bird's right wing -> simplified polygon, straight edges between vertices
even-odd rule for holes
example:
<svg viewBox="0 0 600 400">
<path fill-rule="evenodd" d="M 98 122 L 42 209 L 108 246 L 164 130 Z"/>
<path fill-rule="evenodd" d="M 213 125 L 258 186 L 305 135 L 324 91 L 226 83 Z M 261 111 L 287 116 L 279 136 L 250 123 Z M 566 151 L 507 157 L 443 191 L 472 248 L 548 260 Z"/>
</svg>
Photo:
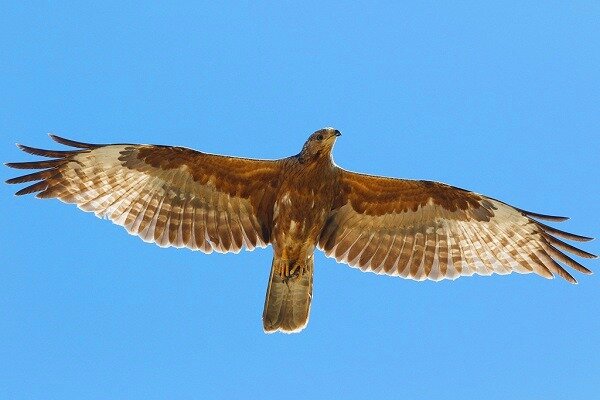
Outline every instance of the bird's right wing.
<svg viewBox="0 0 600 400">
<path fill-rule="evenodd" d="M 533 272 L 548 278 L 556 274 L 573 283 L 577 282 L 557 261 L 561 262 L 583 273 L 591 273 L 588 269 L 566 255 L 561 250 L 588 258 L 596 257 L 559 240 L 555 236 L 584 242 L 591 238 L 567 233 L 538 222 L 534 218 L 558 221 L 566 219 L 533 213 L 518 209 L 496 200 L 465 190 L 435 182 L 395 179 L 359 174 L 339 169 L 340 190 L 319 240 L 319 247 L 330 257 L 366 271 L 418 280 L 454 279 L 460 276 L 477 274 L 483 275 Z"/>
<path fill-rule="evenodd" d="M 20 195 L 37 192 L 37 198 L 57 198 L 65 202 L 77 204 L 80 209 L 91 212 L 125 227 L 132 234 L 137 235 L 147 242 L 154 242 L 161 246 L 185 247 L 206 252 L 237 252 L 243 248 L 265 247 L 269 242 L 272 207 L 281 165 L 278 161 L 246 159 L 207 154 L 180 147 L 126 144 L 100 145 L 76 142 L 51 135 L 56 142 L 77 148 L 71 151 L 51 151 L 19 146 L 24 152 L 52 159 L 41 161 L 8 163 L 7 166 L 18 169 L 37 169 L 41 171 L 8 180 L 7 183 L 38 182 L 16 192 Z"/>
</svg>

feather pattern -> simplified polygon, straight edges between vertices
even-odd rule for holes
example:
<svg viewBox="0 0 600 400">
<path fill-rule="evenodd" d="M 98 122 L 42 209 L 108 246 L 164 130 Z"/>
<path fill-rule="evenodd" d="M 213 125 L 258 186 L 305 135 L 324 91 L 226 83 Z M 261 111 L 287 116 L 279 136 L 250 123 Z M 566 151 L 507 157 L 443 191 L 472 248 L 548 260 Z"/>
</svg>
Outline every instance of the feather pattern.
<svg viewBox="0 0 600 400">
<path fill-rule="evenodd" d="M 77 204 L 79 208 L 123 226 L 132 234 L 163 247 L 185 247 L 206 252 L 237 252 L 244 248 L 251 250 L 269 243 L 270 222 L 259 210 L 259 201 L 264 197 L 273 198 L 281 164 L 276 161 L 246 159 L 213 155 L 178 147 L 121 144 L 115 145 L 101 145 L 78 142 L 51 135 L 54 141 L 78 149 L 67 151 L 45 150 L 19 145 L 20 149 L 28 153 L 55 159 L 49 160 L 6 164 L 15 169 L 38 169 L 42 170 L 7 180 L 11 184 L 38 181 L 17 192 L 18 196 L 35 192 L 39 198 L 57 198 L 65 202 Z M 256 197 L 256 192 L 261 192 L 261 198 Z"/>
<path fill-rule="evenodd" d="M 557 275 L 573 283 L 577 282 L 558 262 L 586 274 L 590 271 L 558 249 L 586 258 L 597 257 L 558 239 L 554 235 L 577 241 L 586 241 L 590 238 L 565 232 L 541 223 L 535 219 L 563 221 L 567 218 L 530 212 L 510 206 L 500 201 L 458 188 L 436 182 L 403 180 L 359 174 L 339 169 L 340 191 L 319 238 L 319 247 L 330 257 L 366 271 L 418 280 L 454 279 L 460 276 L 520 273 L 535 273 L 547 278 Z"/>
</svg>

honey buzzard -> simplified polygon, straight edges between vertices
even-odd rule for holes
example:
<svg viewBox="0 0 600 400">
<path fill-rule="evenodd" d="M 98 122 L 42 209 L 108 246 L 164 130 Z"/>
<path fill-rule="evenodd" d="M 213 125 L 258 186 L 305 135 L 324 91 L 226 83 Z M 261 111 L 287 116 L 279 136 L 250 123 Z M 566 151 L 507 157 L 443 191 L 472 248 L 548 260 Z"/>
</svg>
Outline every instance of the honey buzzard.
<svg viewBox="0 0 600 400">
<path fill-rule="evenodd" d="M 564 251 L 589 259 L 595 256 L 562 241 L 558 237 L 584 242 L 592 239 L 562 231 L 544 224 L 537 220 L 562 221 L 567 218 L 538 214 L 517 208 L 492 198 L 437 182 L 388 178 L 349 172 L 335 165 L 330 154 L 340 132 L 332 128 L 317 130 L 308 138 L 299 154 L 279 160 L 260 160 L 208 154 L 181 147 L 127 144 L 98 145 L 78 142 L 50 135 L 58 143 L 77 149 L 68 151 L 52 151 L 17 145 L 26 153 L 51 158 L 44 161 L 8 163 L 11 168 L 41 170 L 31 174 L 9 179 L 7 183 L 37 182 L 15 193 L 19 195 L 35 193 L 37 198 L 57 198 L 122 226 L 130 233 L 161 246 L 185 247 L 204 252 L 236 252 L 272 245 L 274 253 L 264 308 L 263 323 L 265 332 L 298 332 L 307 325 L 311 302 L 315 247 L 338 261 L 365 271 L 417 280 L 455 279 L 460 276 L 520 273 L 535 273 L 549 279 L 557 275 L 572 283 L 577 283 L 563 265 L 589 275 L 591 271 L 562 252 Z"/>
</svg>

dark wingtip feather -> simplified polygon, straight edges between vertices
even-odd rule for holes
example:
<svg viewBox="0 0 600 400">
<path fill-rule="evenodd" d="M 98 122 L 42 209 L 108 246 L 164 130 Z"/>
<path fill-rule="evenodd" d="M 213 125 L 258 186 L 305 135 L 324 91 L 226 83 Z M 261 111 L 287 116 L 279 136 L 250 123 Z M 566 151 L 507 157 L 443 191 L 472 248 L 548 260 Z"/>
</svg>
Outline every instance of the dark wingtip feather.
<svg viewBox="0 0 600 400">
<path fill-rule="evenodd" d="M 581 242 L 588 242 L 594 240 L 594 238 L 575 234 L 557 229 L 542 223 L 536 220 L 536 224 L 540 227 L 547 233 L 553 234 L 570 240 Z"/>
<path fill-rule="evenodd" d="M 32 193 L 41 191 L 46 189 L 48 185 L 46 181 L 42 181 L 26 187 L 20 190 L 15 193 L 16 196 L 20 196 Z"/>
<path fill-rule="evenodd" d="M 559 275 L 564 279 L 571 284 L 576 285 L 578 284 L 578 281 L 569 273 L 563 269 Z"/>
<path fill-rule="evenodd" d="M 21 177 L 14 177 L 16 178 L 12 178 L 5 180 L 6 185 L 7 184 L 15 184 L 22 183 L 21 181 Z"/>
<path fill-rule="evenodd" d="M 49 133 L 49 137 L 54 141 L 61 144 L 72 147 L 80 148 L 85 149 L 90 149 L 95 148 L 100 146 L 101 145 L 81 142 L 75 141 L 68 139 Z"/>
<path fill-rule="evenodd" d="M 545 234 L 544 236 L 547 241 L 551 244 L 558 247 L 562 248 L 562 249 L 583 258 L 593 259 L 598 257 L 595 255 L 580 249 L 565 242 L 556 238 L 551 235 Z"/>
<path fill-rule="evenodd" d="M 559 265 L 559 264 L 555 262 L 555 263 L 558 268 L 559 269 L 555 272 L 568 282 L 572 284 L 578 284 L 577 280 L 566 270 Z"/>
<path fill-rule="evenodd" d="M 570 218 L 568 217 L 558 216 L 536 213 L 521 209 L 517 208 L 516 208 L 518 211 L 529 217 L 545 220 L 557 222 L 561 222 L 566 221 Z"/>
<path fill-rule="evenodd" d="M 56 171 L 51 169 L 49 170 L 43 170 L 13 178 L 7 180 L 6 183 L 9 184 L 23 183 L 33 181 L 38 181 L 46 179 L 52 176 Z"/>
<path fill-rule="evenodd" d="M 52 159 L 54 160 L 49 160 L 26 162 L 13 162 L 5 163 L 6 166 L 11 168 L 18 169 L 43 169 L 54 168 L 61 165 L 66 161 L 63 159 Z"/>
<path fill-rule="evenodd" d="M 587 268 L 570 257 L 564 253 L 560 251 L 550 244 L 546 243 L 546 251 L 552 258 L 557 260 L 580 272 L 588 275 L 593 272 Z"/>
<path fill-rule="evenodd" d="M 78 153 L 78 151 L 60 151 L 46 150 L 23 145 L 17 143 L 17 147 L 21 150 L 27 153 L 44 157 L 57 158 L 64 158 Z"/>
</svg>

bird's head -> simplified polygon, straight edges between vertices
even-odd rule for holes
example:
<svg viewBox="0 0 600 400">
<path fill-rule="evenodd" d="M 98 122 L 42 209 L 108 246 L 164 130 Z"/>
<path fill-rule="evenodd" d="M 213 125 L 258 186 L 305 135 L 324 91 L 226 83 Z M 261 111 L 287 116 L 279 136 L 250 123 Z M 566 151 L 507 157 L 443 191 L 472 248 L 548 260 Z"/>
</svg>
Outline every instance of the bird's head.
<svg viewBox="0 0 600 400">
<path fill-rule="evenodd" d="M 323 157 L 330 158 L 332 150 L 337 138 L 341 135 L 340 131 L 336 129 L 328 127 L 319 130 L 310 135 L 304 145 L 300 154 L 300 158 L 303 160 L 315 160 Z"/>
</svg>

